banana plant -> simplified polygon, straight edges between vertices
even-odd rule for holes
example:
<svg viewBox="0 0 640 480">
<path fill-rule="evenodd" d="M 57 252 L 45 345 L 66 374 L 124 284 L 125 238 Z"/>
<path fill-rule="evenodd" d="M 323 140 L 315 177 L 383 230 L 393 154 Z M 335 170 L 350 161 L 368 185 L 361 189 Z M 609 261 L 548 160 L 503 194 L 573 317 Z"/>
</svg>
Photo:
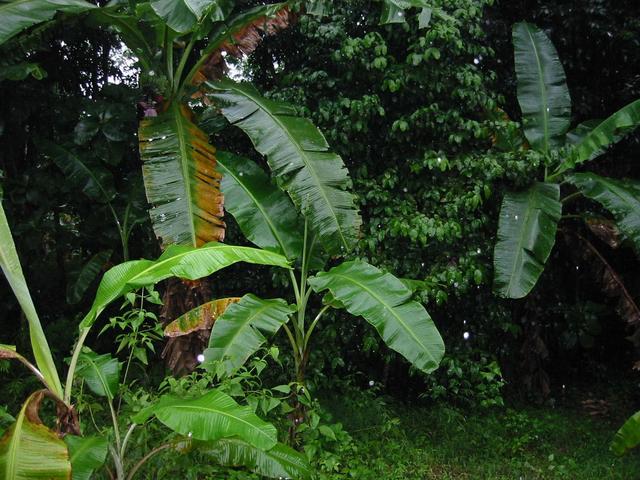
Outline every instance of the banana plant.
<svg viewBox="0 0 640 480">
<path fill-rule="evenodd" d="M 559 222 L 566 202 L 580 195 L 597 202 L 611 213 L 619 229 L 630 241 L 636 250 L 640 251 L 640 181 L 606 178 L 590 172 L 575 172 L 577 167 L 600 156 L 604 151 L 640 125 L 640 99 L 632 102 L 602 121 L 595 120 L 583 123 L 570 130 L 571 118 L 571 101 L 564 70 L 554 46 L 546 34 L 534 25 L 524 22 L 513 25 L 513 38 L 518 101 L 521 109 L 525 141 L 522 148 L 531 148 L 543 158 L 544 171 L 527 190 L 507 192 L 502 203 L 494 255 L 494 291 L 501 296 L 515 299 L 527 296 L 536 284 L 554 245 Z M 561 198 L 561 185 L 570 185 L 577 190 Z"/>
<path fill-rule="evenodd" d="M 444 353 L 443 340 L 424 306 L 412 299 L 412 292 L 400 279 L 361 260 L 346 261 L 328 269 L 329 259 L 334 266 L 340 257 L 352 251 L 358 237 L 360 218 L 349 190 L 350 180 L 342 159 L 331 151 L 322 133 L 310 122 L 297 116 L 294 108 L 288 104 L 264 98 L 249 84 L 224 79 L 216 82 L 206 81 L 203 86 L 207 100 L 222 112 L 231 128 L 239 128 L 249 137 L 256 149 L 265 157 L 270 173 L 251 160 L 223 151 L 217 151 L 218 166 L 223 174 L 221 189 L 227 199 L 226 210 L 234 217 L 245 237 L 259 247 L 286 257 L 294 267 L 288 270 L 292 292 L 288 298 L 263 299 L 249 293 L 237 300 L 220 299 L 192 310 L 167 327 L 167 334 L 175 336 L 182 327 L 185 332 L 213 323 L 208 348 L 203 352 L 204 366 L 222 377 L 236 372 L 266 341 L 282 330 L 290 344 L 295 367 L 295 383 L 300 391 L 305 391 L 305 374 L 312 345 L 312 335 L 329 309 L 342 309 L 372 325 L 389 347 L 402 355 L 416 368 L 428 374 L 437 368 Z M 293 424 L 298 425 L 304 420 L 304 409 L 299 409 Z M 215 302 L 224 301 L 226 308 L 220 313 Z"/>
<path fill-rule="evenodd" d="M 303 456 L 290 448 L 278 443 L 275 427 L 258 418 L 250 407 L 240 405 L 224 393 L 214 389 L 200 397 L 187 399 L 166 395 L 134 417 L 125 434 L 121 435 L 117 413 L 113 401 L 120 387 L 120 362 L 109 354 L 97 354 L 84 346 L 84 340 L 98 317 L 111 302 L 132 291 L 174 276 L 193 280 L 207 276 L 239 261 L 289 268 L 287 258 L 276 253 L 254 248 L 210 243 L 199 248 L 175 245 L 168 248 L 159 259 L 130 261 L 113 267 L 104 275 L 91 308 L 81 323 L 81 334 L 71 358 L 66 384 L 63 388 L 44 333 L 26 283 L 4 211 L 0 203 L 0 265 L 28 320 L 35 365 L 12 346 L 0 344 L 0 358 L 15 360 L 27 367 L 42 383 L 43 387 L 28 398 L 13 424 L 0 439 L 0 473 L 5 480 L 16 480 L 32 478 L 87 480 L 94 470 L 101 468 L 110 454 L 118 480 L 132 479 L 144 463 L 154 455 L 166 450 L 182 451 L 193 443 L 222 465 L 243 466 L 269 477 L 310 478 L 311 471 Z M 108 437 L 81 436 L 77 414 L 72 403 L 74 381 L 82 381 L 96 396 L 103 397 L 112 417 L 112 429 Z M 127 446 L 136 428 L 153 418 L 181 436 L 154 449 L 132 466 L 127 463 Z M 58 417 L 55 431 L 43 424 L 38 413 L 44 398 L 51 398 L 55 405 Z"/>
</svg>

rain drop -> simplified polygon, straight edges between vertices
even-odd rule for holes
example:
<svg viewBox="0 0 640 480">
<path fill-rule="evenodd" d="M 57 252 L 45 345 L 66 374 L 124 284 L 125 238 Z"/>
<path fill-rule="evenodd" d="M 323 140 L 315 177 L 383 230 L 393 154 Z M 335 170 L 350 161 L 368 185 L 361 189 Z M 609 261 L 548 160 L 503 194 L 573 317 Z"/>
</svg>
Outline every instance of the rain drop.
<svg viewBox="0 0 640 480">
<path fill-rule="evenodd" d="M 403 192 L 406 193 L 408 192 L 408 190 L 405 186 L 405 188 L 403 188 Z"/>
<path fill-rule="evenodd" d="M 480 60 L 477 58 L 474 58 L 473 62 L 476 66 L 477 65 L 480 63 Z"/>
<path fill-rule="evenodd" d="M 468 340 L 470 337 L 470 333 L 467 331 L 463 333 L 463 338 L 464 340 Z"/>
<path fill-rule="evenodd" d="M 369 381 L 369 385 L 370 387 L 374 386 L 375 382 L 372 380 Z"/>
<path fill-rule="evenodd" d="M 515 220 L 518 220 L 518 215 L 516 215 L 514 216 Z"/>
<path fill-rule="evenodd" d="M 204 362 L 205 358 L 205 357 L 202 353 L 198 355 L 197 356 L 197 361 L 200 363 Z"/>
<path fill-rule="evenodd" d="M 481 249 L 479 247 L 477 250 L 478 255 L 479 254 L 481 253 Z"/>
<path fill-rule="evenodd" d="M 239 175 L 241 178 L 243 176 L 243 172 L 240 172 Z"/>
</svg>

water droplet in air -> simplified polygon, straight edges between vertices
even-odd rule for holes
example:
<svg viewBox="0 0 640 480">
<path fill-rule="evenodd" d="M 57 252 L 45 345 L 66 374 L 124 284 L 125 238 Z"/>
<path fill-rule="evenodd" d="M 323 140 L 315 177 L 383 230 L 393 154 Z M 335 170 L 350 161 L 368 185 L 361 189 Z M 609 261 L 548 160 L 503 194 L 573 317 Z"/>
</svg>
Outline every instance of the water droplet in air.
<svg viewBox="0 0 640 480">
<path fill-rule="evenodd" d="M 516 215 L 514 216 L 515 220 L 518 220 L 518 215 Z"/>
<path fill-rule="evenodd" d="M 243 176 L 243 172 L 240 172 L 239 175 L 241 178 Z"/>
<path fill-rule="evenodd" d="M 481 253 L 481 249 L 479 247 L 477 250 L 478 255 L 479 254 Z"/>
<path fill-rule="evenodd" d="M 202 353 L 198 355 L 197 356 L 197 361 L 200 363 L 204 362 L 205 358 L 205 357 Z"/>
<path fill-rule="evenodd" d="M 403 188 L 403 192 L 406 193 L 408 192 L 408 190 L 405 186 L 405 188 Z"/>
<path fill-rule="evenodd" d="M 477 65 L 480 63 L 480 60 L 477 58 L 474 58 L 473 62 L 476 66 Z"/>
<path fill-rule="evenodd" d="M 463 334 L 463 338 L 464 340 L 468 340 L 470 337 L 470 333 L 468 332 L 464 332 Z"/>
<path fill-rule="evenodd" d="M 369 385 L 370 387 L 374 386 L 375 382 L 372 380 L 369 381 Z"/>
</svg>

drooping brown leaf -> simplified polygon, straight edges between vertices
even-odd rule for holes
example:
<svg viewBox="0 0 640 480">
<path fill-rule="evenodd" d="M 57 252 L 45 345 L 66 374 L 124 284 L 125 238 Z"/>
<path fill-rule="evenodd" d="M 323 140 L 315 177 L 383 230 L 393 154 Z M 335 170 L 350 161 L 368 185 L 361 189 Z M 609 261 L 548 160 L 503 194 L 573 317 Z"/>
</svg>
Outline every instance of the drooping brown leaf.
<svg viewBox="0 0 640 480">
<path fill-rule="evenodd" d="M 586 247 L 585 254 L 595 272 L 604 292 L 608 296 L 617 300 L 617 304 L 616 309 L 619 315 L 630 325 L 639 328 L 640 326 L 640 310 L 633 297 L 626 287 L 622 279 L 605 258 L 591 242 L 580 234 L 575 234 Z"/>
<path fill-rule="evenodd" d="M 296 20 L 297 16 L 286 3 L 257 7 L 230 20 L 228 27 L 211 42 L 207 58 L 189 80 L 194 85 L 199 85 L 206 80 L 219 80 L 228 69 L 224 59 L 224 55 L 231 55 L 237 58 L 253 53 L 265 35 L 272 35 L 286 28 Z"/>
<path fill-rule="evenodd" d="M 164 334 L 168 337 L 177 337 L 184 336 L 196 331 L 206 331 L 210 332 L 216 319 L 223 313 L 230 304 L 239 302 L 240 297 L 229 297 L 208 302 L 193 309 L 182 315 L 165 327 Z"/>
</svg>

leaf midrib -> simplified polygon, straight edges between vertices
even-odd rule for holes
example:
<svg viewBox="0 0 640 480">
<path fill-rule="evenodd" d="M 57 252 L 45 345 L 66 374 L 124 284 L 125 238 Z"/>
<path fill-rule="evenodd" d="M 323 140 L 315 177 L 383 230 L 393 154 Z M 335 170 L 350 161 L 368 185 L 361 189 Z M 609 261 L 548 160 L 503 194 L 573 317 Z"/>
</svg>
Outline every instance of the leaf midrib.
<svg viewBox="0 0 640 480">
<path fill-rule="evenodd" d="M 549 151 L 549 121 L 548 100 L 544 81 L 543 77 L 544 73 L 541 62 L 537 46 L 531 33 L 529 25 L 527 23 L 526 30 L 534 51 L 534 55 L 539 75 L 538 74 L 538 79 L 540 94 L 542 98 L 543 108 L 543 113 L 544 149 L 545 153 Z"/>
</svg>

